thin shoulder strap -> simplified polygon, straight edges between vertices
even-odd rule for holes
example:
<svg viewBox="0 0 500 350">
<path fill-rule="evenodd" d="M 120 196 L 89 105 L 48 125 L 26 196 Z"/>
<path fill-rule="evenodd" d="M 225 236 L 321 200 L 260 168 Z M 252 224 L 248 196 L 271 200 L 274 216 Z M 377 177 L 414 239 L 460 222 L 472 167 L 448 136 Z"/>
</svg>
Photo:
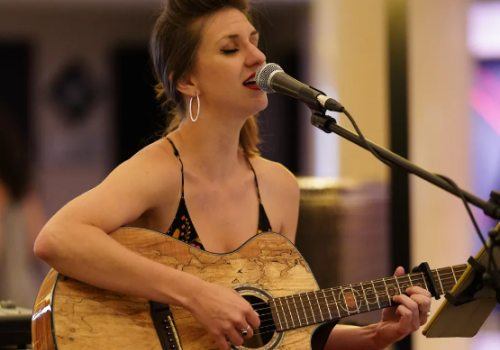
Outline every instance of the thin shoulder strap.
<svg viewBox="0 0 500 350">
<path fill-rule="evenodd" d="M 259 203 L 260 204 L 262 204 L 261 199 L 258 183 L 257 177 L 254 169 L 249 159 L 247 158 L 246 158 L 249 165 L 254 175 L 254 180 L 258 197 Z"/>
<path fill-rule="evenodd" d="M 181 166 L 182 184 L 182 194 L 181 198 L 184 198 L 184 180 L 183 165 L 180 155 L 172 140 L 170 140 L 167 136 L 166 138 L 170 143 L 172 146 L 174 151 L 174 155 L 177 157 L 180 162 Z M 259 195 L 259 199 L 260 201 L 260 197 Z"/>
</svg>

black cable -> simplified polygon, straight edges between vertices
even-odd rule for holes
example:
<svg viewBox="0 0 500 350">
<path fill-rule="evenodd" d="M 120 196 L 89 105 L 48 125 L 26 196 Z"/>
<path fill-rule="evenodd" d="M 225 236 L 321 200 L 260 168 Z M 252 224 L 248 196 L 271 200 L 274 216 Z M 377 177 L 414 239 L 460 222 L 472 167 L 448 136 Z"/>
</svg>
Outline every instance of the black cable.
<svg viewBox="0 0 500 350">
<path fill-rule="evenodd" d="M 481 241 L 485 249 L 489 255 L 489 259 L 488 270 L 489 272 L 492 263 L 496 270 L 498 271 L 498 269 L 495 261 L 492 257 L 492 250 L 488 246 L 486 241 L 484 237 L 481 232 L 476 220 L 471 210 L 462 190 L 458 187 L 456 183 L 452 180 L 443 175 L 435 174 L 437 176 L 448 182 L 455 190 L 457 195 L 461 198 L 465 206 L 470 218 Z M 343 112 L 349 119 L 351 123 L 355 129 L 358 135 L 369 151 L 378 159 L 383 163 L 389 166 L 394 168 L 396 164 L 385 159 L 376 152 L 366 140 L 361 131 L 357 125 L 354 119 L 347 110 L 344 109 Z"/>
</svg>

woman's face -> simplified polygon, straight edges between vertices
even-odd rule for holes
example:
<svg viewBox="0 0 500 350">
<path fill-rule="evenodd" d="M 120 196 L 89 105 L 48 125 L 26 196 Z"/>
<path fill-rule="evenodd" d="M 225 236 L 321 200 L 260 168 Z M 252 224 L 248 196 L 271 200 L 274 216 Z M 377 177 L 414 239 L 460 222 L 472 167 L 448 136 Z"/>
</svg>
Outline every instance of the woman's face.
<svg viewBox="0 0 500 350">
<path fill-rule="evenodd" d="M 226 9 L 216 13 L 208 18 L 204 25 L 200 45 L 198 50 L 196 63 L 191 76 L 191 80 L 196 86 L 202 100 L 202 107 L 222 110 L 226 113 L 242 114 L 246 116 L 252 115 L 266 108 L 268 103 L 267 95 L 259 89 L 255 83 L 247 84 L 259 67 L 265 63 L 266 57 L 258 48 L 259 34 L 250 23 L 243 13 L 235 9 Z"/>
</svg>

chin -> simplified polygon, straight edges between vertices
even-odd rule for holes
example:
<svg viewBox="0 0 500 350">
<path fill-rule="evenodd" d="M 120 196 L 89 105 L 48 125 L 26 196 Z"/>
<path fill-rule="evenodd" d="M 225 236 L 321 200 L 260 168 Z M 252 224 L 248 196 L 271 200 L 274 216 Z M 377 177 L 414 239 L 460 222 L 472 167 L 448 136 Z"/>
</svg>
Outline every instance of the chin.
<svg viewBox="0 0 500 350">
<path fill-rule="evenodd" d="M 263 93 L 255 102 L 254 107 L 255 111 L 251 114 L 255 114 L 260 112 L 266 109 L 268 105 L 268 99 L 267 94 Z"/>
</svg>

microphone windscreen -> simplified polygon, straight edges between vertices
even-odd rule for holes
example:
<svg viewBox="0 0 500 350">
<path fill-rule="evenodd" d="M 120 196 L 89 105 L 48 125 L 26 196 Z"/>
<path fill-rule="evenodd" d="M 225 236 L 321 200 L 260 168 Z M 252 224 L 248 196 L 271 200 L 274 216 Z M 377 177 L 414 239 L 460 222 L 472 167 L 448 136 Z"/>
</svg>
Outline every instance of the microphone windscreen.
<svg viewBox="0 0 500 350">
<path fill-rule="evenodd" d="M 272 63 L 268 63 L 258 68 L 256 75 L 256 83 L 261 90 L 267 93 L 274 93 L 274 91 L 270 85 L 270 81 L 272 77 L 272 72 L 279 71 L 284 72 L 282 68 L 278 64 Z"/>
</svg>

